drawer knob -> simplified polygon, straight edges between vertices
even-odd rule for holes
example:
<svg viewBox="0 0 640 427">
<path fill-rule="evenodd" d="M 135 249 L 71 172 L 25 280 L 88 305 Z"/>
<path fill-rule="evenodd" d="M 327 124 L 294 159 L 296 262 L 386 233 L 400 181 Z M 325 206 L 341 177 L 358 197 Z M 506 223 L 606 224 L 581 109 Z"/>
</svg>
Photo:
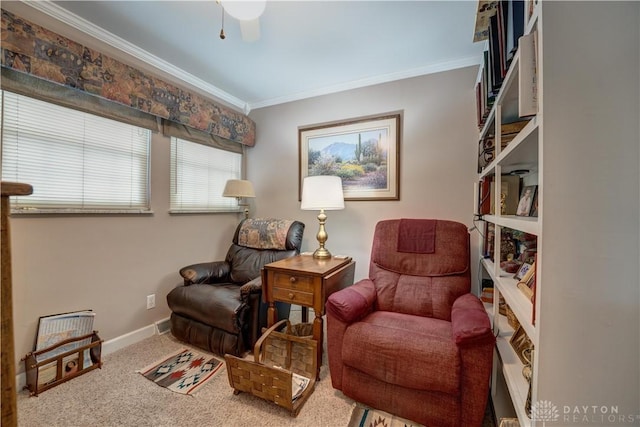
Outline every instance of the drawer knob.
<svg viewBox="0 0 640 427">
<path fill-rule="evenodd" d="M 290 276 L 290 279 L 289 279 L 291 283 L 295 283 L 297 280 L 298 279 L 294 276 Z"/>
<path fill-rule="evenodd" d="M 293 300 L 294 298 L 295 300 L 295 294 L 290 292 L 288 295 L 289 298 Z"/>
</svg>

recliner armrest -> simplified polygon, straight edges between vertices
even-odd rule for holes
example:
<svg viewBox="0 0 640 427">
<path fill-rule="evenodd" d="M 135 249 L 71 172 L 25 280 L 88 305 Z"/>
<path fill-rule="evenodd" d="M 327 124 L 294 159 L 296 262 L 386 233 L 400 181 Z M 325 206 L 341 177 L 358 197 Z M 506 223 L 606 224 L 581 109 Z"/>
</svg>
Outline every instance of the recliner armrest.
<svg viewBox="0 0 640 427">
<path fill-rule="evenodd" d="M 262 277 L 258 277 L 241 286 L 240 290 L 241 298 L 244 300 L 248 295 L 256 293 L 261 293 L 262 289 Z"/>
<path fill-rule="evenodd" d="M 351 286 L 334 293 L 330 295 L 325 306 L 327 312 L 331 314 L 343 322 L 349 324 L 357 321 L 363 318 L 373 310 L 377 296 L 375 286 L 370 279 L 363 279 Z"/>
<path fill-rule="evenodd" d="M 231 269 L 230 265 L 225 261 L 213 261 L 215 262 L 199 263 L 187 266 L 180 269 L 179 274 L 183 277 L 185 286 L 193 284 L 205 284 L 226 281 Z"/>
<path fill-rule="evenodd" d="M 455 343 L 460 347 L 478 346 L 495 343 L 495 337 L 493 333 L 488 315 L 481 301 L 474 295 L 470 293 L 461 296 L 453 303 L 451 317 L 452 333 Z"/>
</svg>

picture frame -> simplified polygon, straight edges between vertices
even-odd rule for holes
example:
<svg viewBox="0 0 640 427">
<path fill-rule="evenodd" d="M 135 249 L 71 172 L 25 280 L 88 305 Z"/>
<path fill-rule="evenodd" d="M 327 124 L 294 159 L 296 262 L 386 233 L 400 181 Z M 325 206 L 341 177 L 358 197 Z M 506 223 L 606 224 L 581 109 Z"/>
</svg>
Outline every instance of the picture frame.
<svg viewBox="0 0 640 427">
<path fill-rule="evenodd" d="M 521 362 L 526 365 L 528 362 L 523 353 L 527 349 L 532 349 L 533 345 L 530 339 L 527 335 L 522 326 L 519 326 L 510 339 L 510 344 L 514 350 Z"/>
<path fill-rule="evenodd" d="M 342 177 L 344 200 L 399 200 L 401 113 L 388 113 L 375 116 L 350 119 L 345 121 L 301 127 L 299 129 L 299 199 L 301 201 L 302 183 L 305 177 L 320 175 L 336 175 Z"/>
<path fill-rule="evenodd" d="M 522 264 L 514 276 L 515 279 L 519 281 L 523 280 L 523 277 L 528 274 L 528 273 L 534 265 L 524 262 Z"/>
<path fill-rule="evenodd" d="M 525 296 L 531 300 L 533 298 L 534 288 L 536 269 L 535 260 L 531 266 L 523 276 L 521 280 L 517 283 L 517 287 L 523 292 Z"/>
<path fill-rule="evenodd" d="M 521 193 L 520 198 L 516 212 L 516 216 L 530 216 L 534 198 L 535 198 L 537 187 L 537 185 L 524 186 Z"/>
</svg>

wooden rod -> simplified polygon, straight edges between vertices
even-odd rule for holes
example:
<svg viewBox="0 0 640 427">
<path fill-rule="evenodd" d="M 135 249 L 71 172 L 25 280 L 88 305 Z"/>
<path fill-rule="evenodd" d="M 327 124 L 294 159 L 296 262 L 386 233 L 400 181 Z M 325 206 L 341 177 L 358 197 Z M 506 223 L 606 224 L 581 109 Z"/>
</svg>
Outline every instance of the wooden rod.
<svg viewBox="0 0 640 427">
<path fill-rule="evenodd" d="M 0 258 L 1 278 L 0 306 L 0 341 L 1 353 L 0 357 L 1 417 L 0 425 L 8 427 L 17 426 L 15 359 L 15 349 L 13 327 L 11 254 L 9 224 L 8 218 L 10 210 L 9 197 L 13 195 L 28 195 L 32 193 L 32 187 L 26 184 L 7 182 L 1 182 L 0 228 L 0 245 L 1 249 Z"/>
</svg>

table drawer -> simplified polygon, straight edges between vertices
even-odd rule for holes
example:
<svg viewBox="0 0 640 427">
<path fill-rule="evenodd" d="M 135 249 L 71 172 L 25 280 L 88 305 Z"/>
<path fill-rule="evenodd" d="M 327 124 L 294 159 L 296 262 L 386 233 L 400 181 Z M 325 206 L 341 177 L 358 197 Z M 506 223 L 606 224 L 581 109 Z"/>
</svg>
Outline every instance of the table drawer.
<svg viewBox="0 0 640 427">
<path fill-rule="evenodd" d="M 294 290 L 288 288 L 284 288 L 274 287 L 273 292 L 273 296 L 275 300 L 279 301 L 286 302 L 298 305 L 311 306 L 313 305 L 314 297 L 313 293 Z"/>
<path fill-rule="evenodd" d="M 274 278 L 273 285 L 274 289 L 275 287 L 284 288 L 298 291 L 307 292 L 314 292 L 314 277 L 296 274 L 291 274 L 276 272 L 273 277 Z"/>
</svg>

